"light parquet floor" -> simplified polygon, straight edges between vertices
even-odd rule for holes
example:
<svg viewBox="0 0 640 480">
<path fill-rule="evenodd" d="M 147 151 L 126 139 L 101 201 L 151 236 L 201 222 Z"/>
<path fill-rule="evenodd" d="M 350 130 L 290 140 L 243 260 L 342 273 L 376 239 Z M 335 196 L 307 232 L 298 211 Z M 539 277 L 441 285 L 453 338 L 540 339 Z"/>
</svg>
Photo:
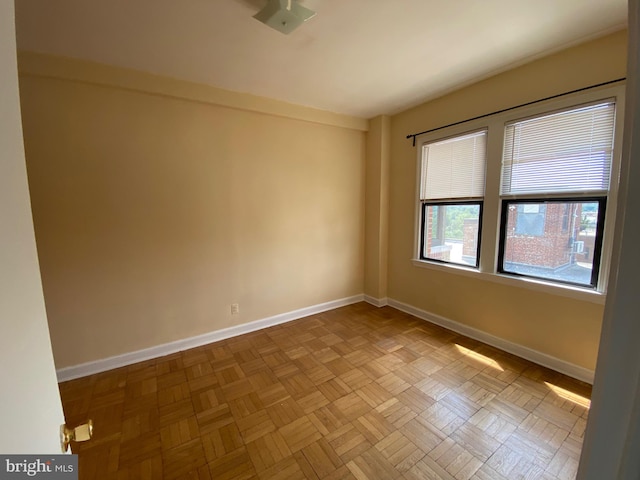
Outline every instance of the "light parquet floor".
<svg viewBox="0 0 640 480">
<path fill-rule="evenodd" d="M 68 425 L 94 418 L 94 440 L 73 446 L 79 455 L 80 480 L 105 479 L 275 479 L 434 479 L 455 480 L 575 479 L 589 405 L 590 386 L 390 308 L 378 308 L 361 303 L 187 351 L 61 384 L 60 389 Z"/>
</svg>

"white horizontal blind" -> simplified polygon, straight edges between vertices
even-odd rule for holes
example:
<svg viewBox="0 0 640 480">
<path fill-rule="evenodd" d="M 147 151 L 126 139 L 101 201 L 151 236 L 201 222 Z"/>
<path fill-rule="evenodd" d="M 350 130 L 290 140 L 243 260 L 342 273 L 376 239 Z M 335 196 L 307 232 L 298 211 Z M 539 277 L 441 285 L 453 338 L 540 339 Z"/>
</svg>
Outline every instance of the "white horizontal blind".
<svg viewBox="0 0 640 480">
<path fill-rule="evenodd" d="M 420 200 L 436 200 L 466 198 L 481 198 L 484 194 L 486 147 L 487 131 L 480 131 L 429 144 L 423 145 Z"/>
<path fill-rule="evenodd" d="M 594 191 L 607 191 L 609 187 L 614 135 L 615 102 L 609 101 L 511 123 L 506 126 L 503 158 L 501 190 L 501 194 L 547 193 Z"/>
</svg>

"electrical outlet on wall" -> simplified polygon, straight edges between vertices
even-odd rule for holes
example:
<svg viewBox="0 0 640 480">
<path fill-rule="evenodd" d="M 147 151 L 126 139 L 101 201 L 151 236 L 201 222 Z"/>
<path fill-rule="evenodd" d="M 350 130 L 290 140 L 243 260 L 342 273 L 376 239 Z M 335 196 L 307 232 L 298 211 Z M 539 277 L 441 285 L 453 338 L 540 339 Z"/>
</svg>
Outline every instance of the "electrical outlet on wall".
<svg viewBox="0 0 640 480">
<path fill-rule="evenodd" d="M 234 315 L 238 314 L 239 312 L 239 304 L 235 303 L 233 304 L 231 304 L 231 314 Z"/>
</svg>

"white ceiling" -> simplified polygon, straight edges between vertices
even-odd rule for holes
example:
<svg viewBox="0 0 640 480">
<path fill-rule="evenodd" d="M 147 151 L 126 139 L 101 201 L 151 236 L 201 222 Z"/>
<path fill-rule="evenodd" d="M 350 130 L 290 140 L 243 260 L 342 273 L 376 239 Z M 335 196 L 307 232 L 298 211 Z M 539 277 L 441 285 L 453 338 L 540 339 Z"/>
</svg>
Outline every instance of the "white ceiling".
<svg viewBox="0 0 640 480">
<path fill-rule="evenodd" d="M 318 14 L 287 37 L 251 18 L 267 0 L 16 0 L 17 42 L 20 49 L 84 59 L 282 100 L 293 103 L 366 118 L 381 114 L 392 114 L 534 57 L 625 27 L 627 15 L 627 0 L 305 0 L 304 5 Z"/>
</svg>

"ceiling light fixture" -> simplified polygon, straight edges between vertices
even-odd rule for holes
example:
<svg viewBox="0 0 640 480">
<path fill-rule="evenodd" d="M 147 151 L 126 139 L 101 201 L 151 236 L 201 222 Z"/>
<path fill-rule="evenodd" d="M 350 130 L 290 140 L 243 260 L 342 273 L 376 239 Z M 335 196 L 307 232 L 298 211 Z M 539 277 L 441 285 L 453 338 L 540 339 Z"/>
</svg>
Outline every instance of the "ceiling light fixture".
<svg viewBox="0 0 640 480">
<path fill-rule="evenodd" d="M 316 12 L 302 6 L 295 0 L 268 0 L 268 5 L 254 16 L 255 18 L 268 26 L 284 34 L 289 34 L 309 19 L 316 15 Z"/>
</svg>

